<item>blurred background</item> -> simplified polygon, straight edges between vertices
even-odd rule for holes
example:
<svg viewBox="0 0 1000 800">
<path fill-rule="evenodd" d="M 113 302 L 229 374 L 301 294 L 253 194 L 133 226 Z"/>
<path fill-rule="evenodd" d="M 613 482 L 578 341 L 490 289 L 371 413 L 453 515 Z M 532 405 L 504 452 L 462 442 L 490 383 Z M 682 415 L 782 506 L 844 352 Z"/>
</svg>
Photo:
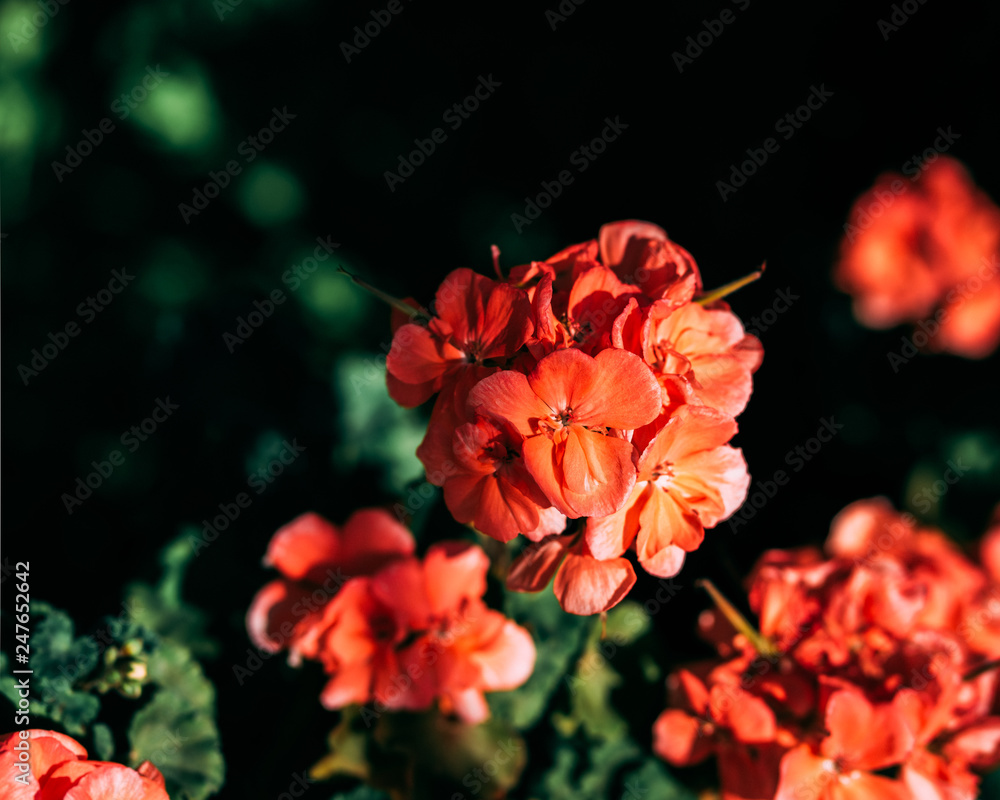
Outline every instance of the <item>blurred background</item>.
<svg viewBox="0 0 1000 800">
<path fill-rule="evenodd" d="M 222 0 L 88 4 L 78 0 L 0 1 L 0 164 L 4 359 L 3 564 L 31 559 L 32 592 L 87 624 L 118 610 L 124 583 L 158 577 L 157 553 L 189 525 L 199 530 L 246 491 L 253 501 L 191 562 L 183 593 L 205 612 L 220 649 L 204 668 L 215 683 L 228 782 L 222 796 L 275 796 L 320 756 L 336 715 L 314 702 L 324 681 L 319 668 L 294 671 L 273 661 L 240 686 L 232 666 L 247 661 L 244 610 L 271 573 L 259 563 L 274 529 L 308 509 L 341 523 L 357 506 L 405 503 L 423 479 L 415 453 L 429 409 L 404 411 L 388 401 L 383 360 L 390 338 L 388 309 L 337 272 L 341 265 L 388 292 L 428 302 L 446 272 L 463 265 L 491 275 L 490 244 L 499 245 L 504 270 L 597 235 L 600 224 L 629 217 L 654 221 L 694 255 L 710 288 L 768 264 L 764 278 L 730 298 L 734 310 L 763 340 L 766 355 L 738 435 L 758 492 L 782 469 L 790 480 L 737 530 L 724 523 L 712 532 L 676 581 L 686 589 L 654 622 L 666 666 L 708 652 L 693 636 L 694 621 L 709 599 L 688 586 L 706 576 L 742 603 L 740 580 L 765 548 L 822 542 L 833 515 L 851 500 L 880 494 L 967 542 L 983 532 L 1000 487 L 1000 434 L 993 392 L 999 361 L 921 355 L 894 369 L 888 359 L 908 330 L 867 331 L 829 279 L 851 203 L 882 171 L 904 171 L 948 132 L 947 153 L 966 163 L 979 187 L 1000 200 L 997 24 L 1000 6 L 872 3 L 860 10 L 832 4 L 766 4 L 751 0 L 667 4 L 581 2 L 443 7 L 408 0 L 320 3 Z M 421 509 L 421 543 L 461 534 L 439 500 Z M 738 187 L 732 173 L 770 138 L 778 148 Z M 646 734 L 663 698 L 644 698 L 633 726 Z M 844 426 L 814 454 L 807 449 L 826 419 Z M 964 476 L 941 495 L 932 488 L 956 459 Z M 562 171 L 571 176 L 554 199 L 544 194 Z M 656 584 L 640 580 L 635 598 L 652 597 Z M 794 122 L 783 119 L 812 98 L 813 108 Z"/>
</svg>

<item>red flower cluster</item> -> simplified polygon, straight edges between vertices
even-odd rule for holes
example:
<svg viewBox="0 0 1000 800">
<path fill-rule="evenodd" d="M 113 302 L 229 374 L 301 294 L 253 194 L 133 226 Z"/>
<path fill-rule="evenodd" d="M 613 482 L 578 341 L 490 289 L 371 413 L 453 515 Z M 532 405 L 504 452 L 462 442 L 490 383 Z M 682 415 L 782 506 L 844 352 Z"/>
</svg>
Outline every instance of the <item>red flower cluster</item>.
<svg viewBox="0 0 1000 800">
<path fill-rule="evenodd" d="M 136 771 L 121 764 L 88 760 L 85 748 L 69 736 L 52 731 L 33 729 L 0 736 L 0 796 L 9 800 L 151 800 L 169 800 L 162 775 L 149 761 L 143 762 Z"/>
<path fill-rule="evenodd" d="M 984 358 L 996 349 L 1000 337 L 1000 209 L 976 187 L 960 163 L 943 155 L 925 167 L 927 171 L 909 180 L 898 174 L 881 175 L 873 188 L 859 198 L 852 209 L 835 275 L 839 287 L 854 296 L 854 314 L 863 325 L 885 329 L 904 322 L 920 322 L 920 331 L 913 334 L 914 344 L 973 358 Z"/>
<path fill-rule="evenodd" d="M 737 620 L 738 632 L 714 611 L 702 618 L 703 633 L 715 642 L 723 659 L 680 670 L 667 681 L 672 705 L 654 725 L 654 750 L 672 764 L 685 766 L 716 753 L 725 800 L 973 800 L 977 792 L 977 771 L 1000 764 L 1000 716 L 995 716 L 1000 650 L 1000 576 L 969 561 L 940 531 L 916 526 L 911 516 L 897 514 L 885 499 L 854 502 L 837 516 L 826 544 L 827 558 L 814 548 L 767 552 L 750 577 L 750 605 L 761 621 L 759 633 Z M 997 548 L 995 531 L 988 543 L 992 553 Z"/>
<path fill-rule="evenodd" d="M 435 543 L 422 560 L 415 557 L 411 533 L 382 509 L 364 509 L 353 513 L 341 530 L 315 513 L 304 514 L 275 533 L 264 561 L 279 570 L 283 577 L 265 586 L 255 598 L 247 614 L 247 626 L 253 642 L 268 653 L 288 649 L 294 665 L 304 658 L 320 661 L 331 678 L 322 694 L 322 703 L 330 709 L 373 701 L 383 710 L 426 710 L 437 698 L 441 708 L 474 724 L 490 715 L 482 692 L 513 689 L 525 681 L 532 672 L 536 653 L 527 631 L 483 603 L 489 561 L 482 549 L 460 541 Z"/>
<path fill-rule="evenodd" d="M 655 576 L 672 577 L 709 528 L 733 514 L 744 498 L 750 480 L 741 452 L 727 444 L 738 429 L 733 418 L 743 410 L 752 392 L 752 376 L 762 359 L 762 348 L 723 301 L 698 303 L 702 280 L 693 258 L 654 224 L 628 220 L 603 226 L 599 238 L 570 247 L 548 259 L 515 268 L 506 281 L 496 281 L 461 268 L 448 275 L 438 291 L 432 312 L 416 312 L 412 322 L 399 318 L 387 360 L 389 392 L 400 405 L 414 406 L 437 394 L 428 431 L 417 453 L 455 518 L 504 543 L 522 533 L 534 542 L 512 567 L 507 586 L 516 590 L 538 591 L 556 574 L 555 591 L 567 612 L 592 615 L 618 603 L 636 582 L 632 564 L 623 555 L 634 545 L 640 564 Z M 586 519 L 567 533 L 567 519 Z"/>
</svg>

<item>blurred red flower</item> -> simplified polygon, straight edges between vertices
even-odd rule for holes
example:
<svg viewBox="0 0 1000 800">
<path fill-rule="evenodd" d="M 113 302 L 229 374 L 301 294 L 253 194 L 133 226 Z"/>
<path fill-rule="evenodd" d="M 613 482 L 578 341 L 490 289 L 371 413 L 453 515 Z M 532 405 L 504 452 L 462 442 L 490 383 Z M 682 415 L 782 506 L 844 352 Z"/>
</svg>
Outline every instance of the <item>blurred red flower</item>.
<svg viewBox="0 0 1000 800">
<path fill-rule="evenodd" d="M 853 204 L 834 277 L 839 287 L 853 296 L 855 317 L 867 327 L 886 328 L 905 322 L 919 323 L 921 332 L 913 334 L 914 343 L 934 351 L 945 351 L 971 358 L 982 358 L 995 351 L 1000 339 L 1000 209 L 973 182 L 959 161 L 940 155 L 911 180 L 897 174 L 881 175 L 874 186 Z"/>
<path fill-rule="evenodd" d="M 1000 764 L 1000 716 L 994 716 L 997 700 L 1000 615 L 994 610 L 1000 585 L 937 530 L 918 526 L 911 516 L 898 514 L 883 497 L 851 504 L 834 519 L 824 555 L 814 548 L 765 552 L 750 576 L 749 605 L 761 621 L 758 633 L 733 610 L 705 612 L 701 629 L 716 645 L 722 658 L 676 672 L 668 681 L 670 704 L 654 725 L 654 750 L 671 764 L 685 766 L 716 755 L 724 800 L 764 799 L 873 800 L 877 798 L 975 800 L 979 772 Z"/>
<path fill-rule="evenodd" d="M 149 761 L 144 762 L 135 770 L 116 763 L 87 760 L 87 751 L 71 737 L 52 731 L 33 729 L 0 736 L 0 796 L 8 800 L 145 800 L 169 800 L 162 775 Z"/>
<path fill-rule="evenodd" d="M 441 708 L 473 724 L 490 716 L 483 692 L 514 689 L 531 675 L 536 651 L 528 632 L 482 602 L 490 560 L 481 549 L 465 542 L 444 542 L 433 545 L 422 560 L 413 556 L 414 542 L 408 531 L 381 509 L 355 511 L 341 532 L 316 514 L 306 514 L 275 533 L 265 561 L 279 568 L 286 576 L 266 586 L 257 595 L 247 615 L 247 628 L 258 647 L 273 651 L 289 648 L 293 664 L 303 657 L 321 662 L 330 679 L 320 698 L 328 709 L 374 701 L 381 710 L 422 710 L 438 701 Z M 335 576 L 332 586 L 323 576 Z"/>
</svg>

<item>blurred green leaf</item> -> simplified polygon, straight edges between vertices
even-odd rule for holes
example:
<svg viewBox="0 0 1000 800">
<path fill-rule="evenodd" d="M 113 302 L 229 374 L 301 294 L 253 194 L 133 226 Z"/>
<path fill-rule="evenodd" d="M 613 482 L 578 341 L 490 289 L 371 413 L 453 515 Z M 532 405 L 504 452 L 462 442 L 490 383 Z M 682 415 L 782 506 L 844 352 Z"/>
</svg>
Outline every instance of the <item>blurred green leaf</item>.
<svg viewBox="0 0 1000 800">
<path fill-rule="evenodd" d="M 400 407 L 389 397 L 385 379 L 385 357 L 350 355 L 341 358 L 334 368 L 334 384 L 340 399 L 341 415 L 340 428 L 351 433 L 334 451 L 333 457 L 339 469 L 346 474 L 359 464 L 380 467 L 383 472 L 383 488 L 402 496 L 409 483 L 423 479 L 423 467 L 415 453 L 426 431 L 426 422 L 417 411 Z"/>
<path fill-rule="evenodd" d="M 115 746 L 113 734 L 109 726 L 103 723 L 96 723 L 92 729 L 92 734 L 94 745 L 94 755 L 97 759 L 105 761 L 111 760 L 115 750 Z"/>
<path fill-rule="evenodd" d="M 164 568 L 160 581 L 154 587 L 144 583 L 133 583 L 126 589 L 125 605 L 132 610 L 132 617 L 135 622 L 165 640 L 183 645 L 196 657 L 211 657 L 218 651 L 218 644 L 205 633 L 205 617 L 202 611 L 184 602 L 181 595 L 186 568 L 195 551 L 190 546 L 191 529 L 186 529 L 160 552 L 160 561 Z"/>
<path fill-rule="evenodd" d="M 301 184 L 294 174 L 273 164 L 259 163 L 249 168 L 239 184 L 238 191 L 239 202 L 245 216 L 252 222 L 263 227 L 282 223 L 295 218 L 302 210 L 305 200 L 305 194 Z"/>
<path fill-rule="evenodd" d="M 33 627 L 31 642 L 30 662 L 32 671 L 31 700 L 33 715 L 48 718 L 61 725 L 72 735 L 83 735 L 100 711 L 100 699 L 86 691 L 80 691 L 79 687 L 97 666 L 101 647 L 93 637 L 75 637 L 73 620 L 66 614 L 47 604 L 35 601 L 31 605 Z M 17 706 L 19 697 L 17 682 L 13 676 L 4 674 L 0 681 L 0 692 Z M 6 674 L 6 657 L 1 663 Z"/>
<path fill-rule="evenodd" d="M 173 798 L 186 797 L 196 800 L 203 800 L 219 790 L 223 784 L 225 769 L 218 730 L 215 721 L 215 690 L 186 648 L 163 641 L 148 661 L 150 679 L 158 687 L 153 699 L 134 715 L 129 728 L 130 761 L 134 767 L 146 760 L 151 761 L 163 774 L 168 792 Z"/>
<path fill-rule="evenodd" d="M 592 622 L 590 618 L 573 615 L 564 612 L 549 588 L 537 593 L 507 592 L 504 604 L 504 613 L 531 632 L 536 646 L 536 663 L 532 674 L 526 683 L 514 690 L 490 694 L 489 701 L 493 713 L 521 730 L 533 727 L 544 713 L 552 696 L 569 670 L 573 659 L 579 653 Z"/>
</svg>

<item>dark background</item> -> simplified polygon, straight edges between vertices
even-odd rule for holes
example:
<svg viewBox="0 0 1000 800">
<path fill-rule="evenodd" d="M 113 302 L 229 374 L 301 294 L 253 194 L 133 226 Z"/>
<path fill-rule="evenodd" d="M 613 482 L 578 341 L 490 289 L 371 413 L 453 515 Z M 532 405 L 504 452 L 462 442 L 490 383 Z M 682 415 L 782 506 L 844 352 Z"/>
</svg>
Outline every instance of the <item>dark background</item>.
<svg viewBox="0 0 1000 800">
<path fill-rule="evenodd" d="M 948 127 L 959 136 L 950 150 L 993 198 L 1000 198 L 997 5 L 927 1 L 886 40 L 877 23 L 894 13 L 889 2 L 864 6 L 706 2 L 668 5 L 587 1 L 553 28 L 544 4 L 463 6 L 410 2 L 348 63 L 340 49 L 385 3 L 150 2 L 99 8 L 74 0 L 16 51 L 8 37 L 14 8 L 37 12 L 36 4 L 4 5 L 2 124 L 4 407 L 3 564 L 31 559 L 32 594 L 71 611 L 83 627 L 118 609 L 124 583 L 158 577 L 156 553 L 188 524 L 198 525 L 247 488 L 247 477 L 294 437 L 307 449 L 191 566 L 187 598 L 207 611 L 223 650 L 206 668 L 218 687 L 219 717 L 229 775 L 225 796 L 274 796 L 317 758 L 336 717 L 314 703 L 323 681 L 318 667 L 295 671 L 273 662 L 239 687 L 231 667 L 247 659 L 243 615 L 255 591 L 272 576 L 259 563 L 274 529 L 309 508 L 342 522 L 354 508 L 405 499 L 407 482 L 384 467 L 393 449 L 413 451 L 421 418 L 367 405 L 334 377 L 347 354 L 372 368 L 389 339 L 388 310 L 335 272 L 343 264 L 390 293 L 429 300 L 444 274 L 461 265 L 491 274 L 489 245 L 499 244 L 505 269 L 594 236 L 604 222 L 633 217 L 657 222 L 697 258 L 707 286 L 723 285 L 767 261 L 766 277 L 730 299 L 747 326 L 785 290 L 799 298 L 761 334 L 766 353 L 738 438 L 756 481 L 785 468 L 790 482 L 735 534 L 724 522 L 684 567 L 679 600 L 655 620 L 670 654 L 679 660 L 700 652 L 691 630 L 706 596 L 686 588 L 706 575 L 739 600 L 740 580 L 764 548 L 822 541 L 833 515 L 850 501 L 883 493 L 903 509 L 958 456 L 974 466 L 924 517 L 966 540 L 983 532 L 1000 483 L 995 388 L 997 356 L 976 363 L 951 356 L 919 356 L 894 372 L 887 359 L 907 330 L 866 331 L 829 278 L 850 203 L 883 171 L 898 171 Z M 180 408 L 70 515 L 60 497 L 120 445 L 120 436 L 168 396 Z M 82 332 L 26 386 L 17 368 L 71 320 Z M 770 136 L 781 148 L 726 202 L 716 185 Z M 390 191 L 384 175 L 438 126 L 448 137 L 413 175 Z M 243 169 L 188 225 L 177 209 L 232 159 Z M 231 354 L 223 338 L 275 288 L 288 299 Z M 565 168 L 575 180 L 520 234 L 510 219 Z M 281 279 L 325 235 L 342 245 L 295 293 Z M 601 132 L 607 116 L 629 126 L 582 174 L 570 162 L 571 153 Z M 52 166 L 107 116 L 116 128 L 60 182 Z M 815 85 L 834 94 L 789 140 L 775 134 L 775 122 L 805 101 Z M 831 416 L 845 427 L 798 473 L 785 459 Z M 250 165 L 238 147 L 284 107 L 296 117 Z M 681 73 L 672 57 L 726 8 L 735 18 Z M 489 75 L 501 86 L 455 131 L 441 117 Z M 88 324 L 75 309 L 107 284 L 115 268 L 136 279 Z M 156 66 L 171 74 L 122 120 L 111 105 Z M 424 542 L 460 533 L 439 502 L 424 527 Z M 661 706 L 645 698 L 637 715 L 652 718 Z M 650 597 L 656 586 L 641 580 L 635 597 Z"/>
</svg>

